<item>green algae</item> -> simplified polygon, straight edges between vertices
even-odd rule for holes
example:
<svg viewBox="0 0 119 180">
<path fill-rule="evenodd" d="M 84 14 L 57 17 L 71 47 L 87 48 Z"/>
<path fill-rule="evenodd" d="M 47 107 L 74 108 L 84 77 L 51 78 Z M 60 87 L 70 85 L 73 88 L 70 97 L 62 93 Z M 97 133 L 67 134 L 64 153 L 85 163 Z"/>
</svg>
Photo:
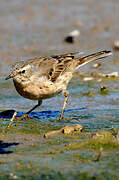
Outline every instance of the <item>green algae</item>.
<svg viewBox="0 0 119 180">
<path fill-rule="evenodd" d="M 87 139 L 89 140 L 84 140 L 83 142 L 79 142 L 72 144 L 68 145 L 67 148 L 70 149 L 77 149 L 84 148 L 88 149 L 87 148 L 91 150 L 97 150 L 101 148 L 103 148 L 103 150 L 108 150 L 119 149 L 119 143 L 117 139 L 109 132 L 105 131 L 101 132 L 99 132 L 97 136 L 98 137 Z"/>
<path fill-rule="evenodd" d="M 64 135 L 62 134 L 46 139 L 43 138 L 44 132 L 52 131 L 54 129 L 58 129 L 57 125 L 52 126 L 48 125 L 44 125 L 36 121 L 36 126 L 33 127 L 37 129 L 36 133 L 32 130 L 34 122 L 29 123 L 29 121 L 23 122 L 23 126 L 20 125 L 20 122 L 16 122 L 17 126 L 12 126 L 6 133 L 1 131 L 0 136 L 1 134 L 1 139 L 5 142 L 19 142 L 19 145 L 7 148 L 7 150 L 11 150 L 14 152 L 9 155 L 9 159 L 5 156 L 0 155 L 1 161 L 0 176 L 6 178 L 11 179 L 14 177 L 18 176 L 18 178 L 22 178 L 26 179 L 31 176 L 31 180 L 37 178 L 43 179 L 47 177 L 47 179 L 65 179 L 69 178 L 76 179 L 80 176 L 80 180 L 85 178 L 88 179 L 94 178 L 92 179 L 101 179 L 105 174 L 105 178 L 109 179 L 109 174 L 112 179 L 116 178 L 117 174 L 114 175 L 113 171 L 113 167 L 115 167 L 115 171 L 117 172 L 118 163 L 115 159 L 119 160 L 119 156 L 118 152 L 119 148 L 118 139 L 112 134 L 118 132 L 118 129 L 111 130 L 107 131 L 100 131 L 93 135 L 89 132 L 85 132 L 85 128 L 83 132 L 75 132 L 68 135 Z M 97 158 L 97 154 L 101 147 L 102 151 L 101 157 L 99 161 L 95 161 Z M 103 170 L 104 169 L 108 170 L 109 163 L 112 168 L 107 176 Z M 98 171 L 100 165 L 103 167 L 102 170 Z M 91 171 L 91 167 L 95 167 L 95 171 Z M 40 132 L 38 134 L 38 128 Z M 6 167 L 6 170 L 3 168 Z"/>
</svg>

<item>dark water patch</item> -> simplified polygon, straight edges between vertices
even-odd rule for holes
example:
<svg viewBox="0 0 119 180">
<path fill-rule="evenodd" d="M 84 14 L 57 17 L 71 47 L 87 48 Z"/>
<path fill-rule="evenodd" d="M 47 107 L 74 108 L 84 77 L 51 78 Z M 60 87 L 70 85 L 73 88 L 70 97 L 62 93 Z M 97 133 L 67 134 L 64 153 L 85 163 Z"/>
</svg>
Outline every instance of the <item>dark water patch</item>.
<svg viewBox="0 0 119 180">
<path fill-rule="evenodd" d="M 11 119 L 12 118 L 15 111 L 16 110 L 8 110 L 0 112 L 0 118 Z"/>
<path fill-rule="evenodd" d="M 5 149 L 13 146 L 16 146 L 20 144 L 15 142 L 10 143 L 2 142 L 4 141 L 0 140 L 0 154 L 9 154 L 13 153 L 13 151 L 7 150 Z"/>
<path fill-rule="evenodd" d="M 31 112 L 29 115 L 29 117 L 40 119 L 55 118 L 61 114 L 61 111 L 57 111 L 50 110 L 46 111 L 36 112 Z M 7 111 L 0 112 L 0 118 L 2 118 L 11 119 L 15 111 L 16 110 L 5 110 Z M 71 108 L 73 109 L 69 109 L 65 110 L 66 113 L 76 111 L 86 110 L 86 108 Z M 20 116 L 24 115 L 24 112 L 17 112 L 17 117 L 22 117 Z"/>
</svg>

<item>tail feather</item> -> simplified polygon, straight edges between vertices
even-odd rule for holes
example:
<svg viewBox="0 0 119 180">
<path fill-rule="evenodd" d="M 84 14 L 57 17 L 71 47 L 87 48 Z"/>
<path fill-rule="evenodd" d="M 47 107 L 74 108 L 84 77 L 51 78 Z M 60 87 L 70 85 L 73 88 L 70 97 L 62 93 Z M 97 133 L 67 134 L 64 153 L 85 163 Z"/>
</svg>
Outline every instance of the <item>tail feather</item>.
<svg viewBox="0 0 119 180">
<path fill-rule="evenodd" d="M 76 69 L 84 65 L 91 61 L 104 58 L 109 56 L 112 55 L 112 52 L 110 51 L 103 50 L 105 51 L 102 51 L 95 53 L 85 56 L 82 57 L 78 59 L 78 61 L 77 68 Z"/>
</svg>

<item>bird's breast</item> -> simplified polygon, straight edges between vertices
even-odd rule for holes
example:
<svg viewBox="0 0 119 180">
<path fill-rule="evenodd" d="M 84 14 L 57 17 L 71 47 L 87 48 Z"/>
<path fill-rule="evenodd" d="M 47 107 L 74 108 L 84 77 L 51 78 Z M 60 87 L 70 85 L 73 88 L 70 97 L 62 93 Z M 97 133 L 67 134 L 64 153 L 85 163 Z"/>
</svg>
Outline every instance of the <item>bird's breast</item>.
<svg viewBox="0 0 119 180">
<path fill-rule="evenodd" d="M 14 80 L 14 84 L 16 89 L 19 94 L 25 98 L 33 100 L 46 99 L 54 96 L 61 92 L 61 90 L 60 90 L 53 84 L 51 84 L 47 82 L 38 83 L 38 84 L 31 83 L 24 85 L 19 83 L 15 81 Z"/>
<path fill-rule="evenodd" d="M 38 91 L 37 87 L 32 85 L 33 84 L 28 84 L 24 85 L 20 83 L 16 82 L 18 81 L 13 81 L 14 83 L 14 85 L 18 93 L 25 98 L 33 100 L 38 100 Z"/>
</svg>

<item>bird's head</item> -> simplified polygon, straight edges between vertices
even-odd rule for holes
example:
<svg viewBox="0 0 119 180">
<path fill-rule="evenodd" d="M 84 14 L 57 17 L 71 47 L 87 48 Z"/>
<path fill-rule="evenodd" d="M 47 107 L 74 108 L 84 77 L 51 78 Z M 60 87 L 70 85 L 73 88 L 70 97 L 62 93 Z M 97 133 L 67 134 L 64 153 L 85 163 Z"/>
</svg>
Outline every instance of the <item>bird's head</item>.
<svg viewBox="0 0 119 180">
<path fill-rule="evenodd" d="M 29 80 L 32 74 L 32 68 L 31 64 L 26 64 L 25 61 L 21 61 L 17 63 L 15 63 L 12 67 L 11 72 L 5 79 L 7 80 L 13 78 L 13 80 L 18 82 L 19 83 L 27 83 Z"/>
</svg>

